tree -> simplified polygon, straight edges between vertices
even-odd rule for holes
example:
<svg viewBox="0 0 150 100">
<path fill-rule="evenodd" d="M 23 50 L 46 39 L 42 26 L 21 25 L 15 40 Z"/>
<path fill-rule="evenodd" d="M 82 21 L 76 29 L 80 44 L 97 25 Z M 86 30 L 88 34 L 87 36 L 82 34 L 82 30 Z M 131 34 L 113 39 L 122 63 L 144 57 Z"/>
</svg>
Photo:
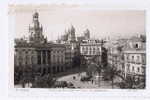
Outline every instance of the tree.
<svg viewBox="0 0 150 100">
<path fill-rule="evenodd" d="M 79 66 L 80 68 L 81 60 L 81 59 L 79 51 L 76 51 L 74 54 L 73 61 L 73 65 L 74 67 Z"/>
<path fill-rule="evenodd" d="M 95 60 L 92 59 L 92 61 L 88 61 L 88 65 L 86 66 L 88 66 L 87 71 L 87 75 L 90 77 L 92 77 L 96 75 L 97 73 L 99 77 L 98 78 L 98 84 L 100 87 L 100 78 L 102 70 L 102 67 L 97 64 L 96 64 Z"/>
<path fill-rule="evenodd" d="M 120 73 L 122 72 L 120 70 L 116 70 L 118 69 L 113 66 L 112 67 L 108 66 L 107 69 L 106 71 L 105 69 L 105 75 L 104 73 L 105 77 L 107 77 L 111 80 L 112 84 L 112 88 L 114 88 L 114 79 L 117 77 L 119 77 L 124 80 L 124 79 L 121 75 Z"/>
<path fill-rule="evenodd" d="M 125 78 L 124 79 L 121 84 L 123 84 L 119 87 L 123 88 L 128 89 L 134 89 L 135 87 L 135 78 L 132 76 L 128 76 Z"/>
<path fill-rule="evenodd" d="M 102 46 L 102 50 L 101 59 L 101 63 L 103 66 L 104 67 L 105 66 L 106 68 L 107 64 L 107 59 L 108 61 L 107 56 L 107 49 Z"/>
</svg>

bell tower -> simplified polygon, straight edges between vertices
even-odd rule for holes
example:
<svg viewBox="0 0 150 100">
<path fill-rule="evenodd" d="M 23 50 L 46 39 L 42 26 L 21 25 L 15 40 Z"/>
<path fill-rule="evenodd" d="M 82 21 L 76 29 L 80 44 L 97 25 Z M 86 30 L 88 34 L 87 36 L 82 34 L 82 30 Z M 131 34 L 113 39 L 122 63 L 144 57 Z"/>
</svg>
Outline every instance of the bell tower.
<svg viewBox="0 0 150 100">
<path fill-rule="evenodd" d="M 39 20 L 39 16 L 38 12 L 36 12 L 33 14 L 32 23 L 33 24 L 29 25 L 29 29 L 30 37 L 29 38 L 30 42 L 41 43 L 45 42 L 45 39 L 43 33 L 43 29 L 42 24 L 41 26 Z"/>
<path fill-rule="evenodd" d="M 38 19 L 39 15 L 36 11 L 33 15 L 33 22 L 34 26 L 36 29 L 39 28 L 39 20 Z"/>
</svg>

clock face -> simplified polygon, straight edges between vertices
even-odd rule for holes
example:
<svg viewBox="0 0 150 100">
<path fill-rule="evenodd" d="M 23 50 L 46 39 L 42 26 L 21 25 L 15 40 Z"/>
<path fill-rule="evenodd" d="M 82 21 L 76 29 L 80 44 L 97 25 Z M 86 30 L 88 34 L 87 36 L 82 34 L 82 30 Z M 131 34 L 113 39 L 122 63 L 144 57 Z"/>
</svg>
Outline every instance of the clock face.
<svg viewBox="0 0 150 100">
<path fill-rule="evenodd" d="M 34 17 L 34 20 L 38 20 L 38 18 L 36 17 Z"/>
</svg>

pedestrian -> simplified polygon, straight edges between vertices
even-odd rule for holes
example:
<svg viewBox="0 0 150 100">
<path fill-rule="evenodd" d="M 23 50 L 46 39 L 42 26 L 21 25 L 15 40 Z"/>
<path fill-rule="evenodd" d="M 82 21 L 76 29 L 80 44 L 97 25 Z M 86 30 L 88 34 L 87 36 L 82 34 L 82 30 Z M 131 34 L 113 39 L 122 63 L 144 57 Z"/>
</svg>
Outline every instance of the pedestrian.
<svg viewBox="0 0 150 100">
<path fill-rule="evenodd" d="M 73 76 L 73 80 L 77 79 L 75 78 L 77 77 Z"/>
<path fill-rule="evenodd" d="M 92 85 L 93 83 L 93 78 L 92 80 Z"/>
</svg>

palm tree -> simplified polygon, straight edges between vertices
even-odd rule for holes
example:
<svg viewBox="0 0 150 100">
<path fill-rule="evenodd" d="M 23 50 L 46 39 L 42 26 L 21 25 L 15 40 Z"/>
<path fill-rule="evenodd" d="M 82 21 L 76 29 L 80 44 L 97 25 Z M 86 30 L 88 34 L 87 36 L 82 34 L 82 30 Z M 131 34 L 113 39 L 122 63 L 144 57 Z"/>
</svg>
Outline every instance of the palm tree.
<svg viewBox="0 0 150 100">
<path fill-rule="evenodd" d="M 127 76 L 124 81 L 124 86 L 125 84 L 124 88 L 131 89 L 135 88 L 134 87 L 135 81 L 134 77 L 130 76 Z"/>
<path fill-rule="evenodd" d="M 102 67 L 97 64 L 93 61 L 89 62 L 91 63 L 88 63 L 87 73 L 89 77 L 92 77 L 96 75 L 97 72 L 98 75 L 98 84 L 100 88 L 100 79 L 102 68 Z"/>
<path fill-rule="evenodd" d="M 108 77 L 111 81 L 112 85 L 112 88 L 114 88 L 114 79 L 117 77 L 119 77 L 124 80 L 123 75 L 122 77 L 120 73 L 122 72 L 119 70 L 117 70 L 117 68 L 113 66 L 112 67 L 108 66 L 107 65 L 107 69 L 105 69 L 105 72 L 104 77 Z"/>
</svg>

